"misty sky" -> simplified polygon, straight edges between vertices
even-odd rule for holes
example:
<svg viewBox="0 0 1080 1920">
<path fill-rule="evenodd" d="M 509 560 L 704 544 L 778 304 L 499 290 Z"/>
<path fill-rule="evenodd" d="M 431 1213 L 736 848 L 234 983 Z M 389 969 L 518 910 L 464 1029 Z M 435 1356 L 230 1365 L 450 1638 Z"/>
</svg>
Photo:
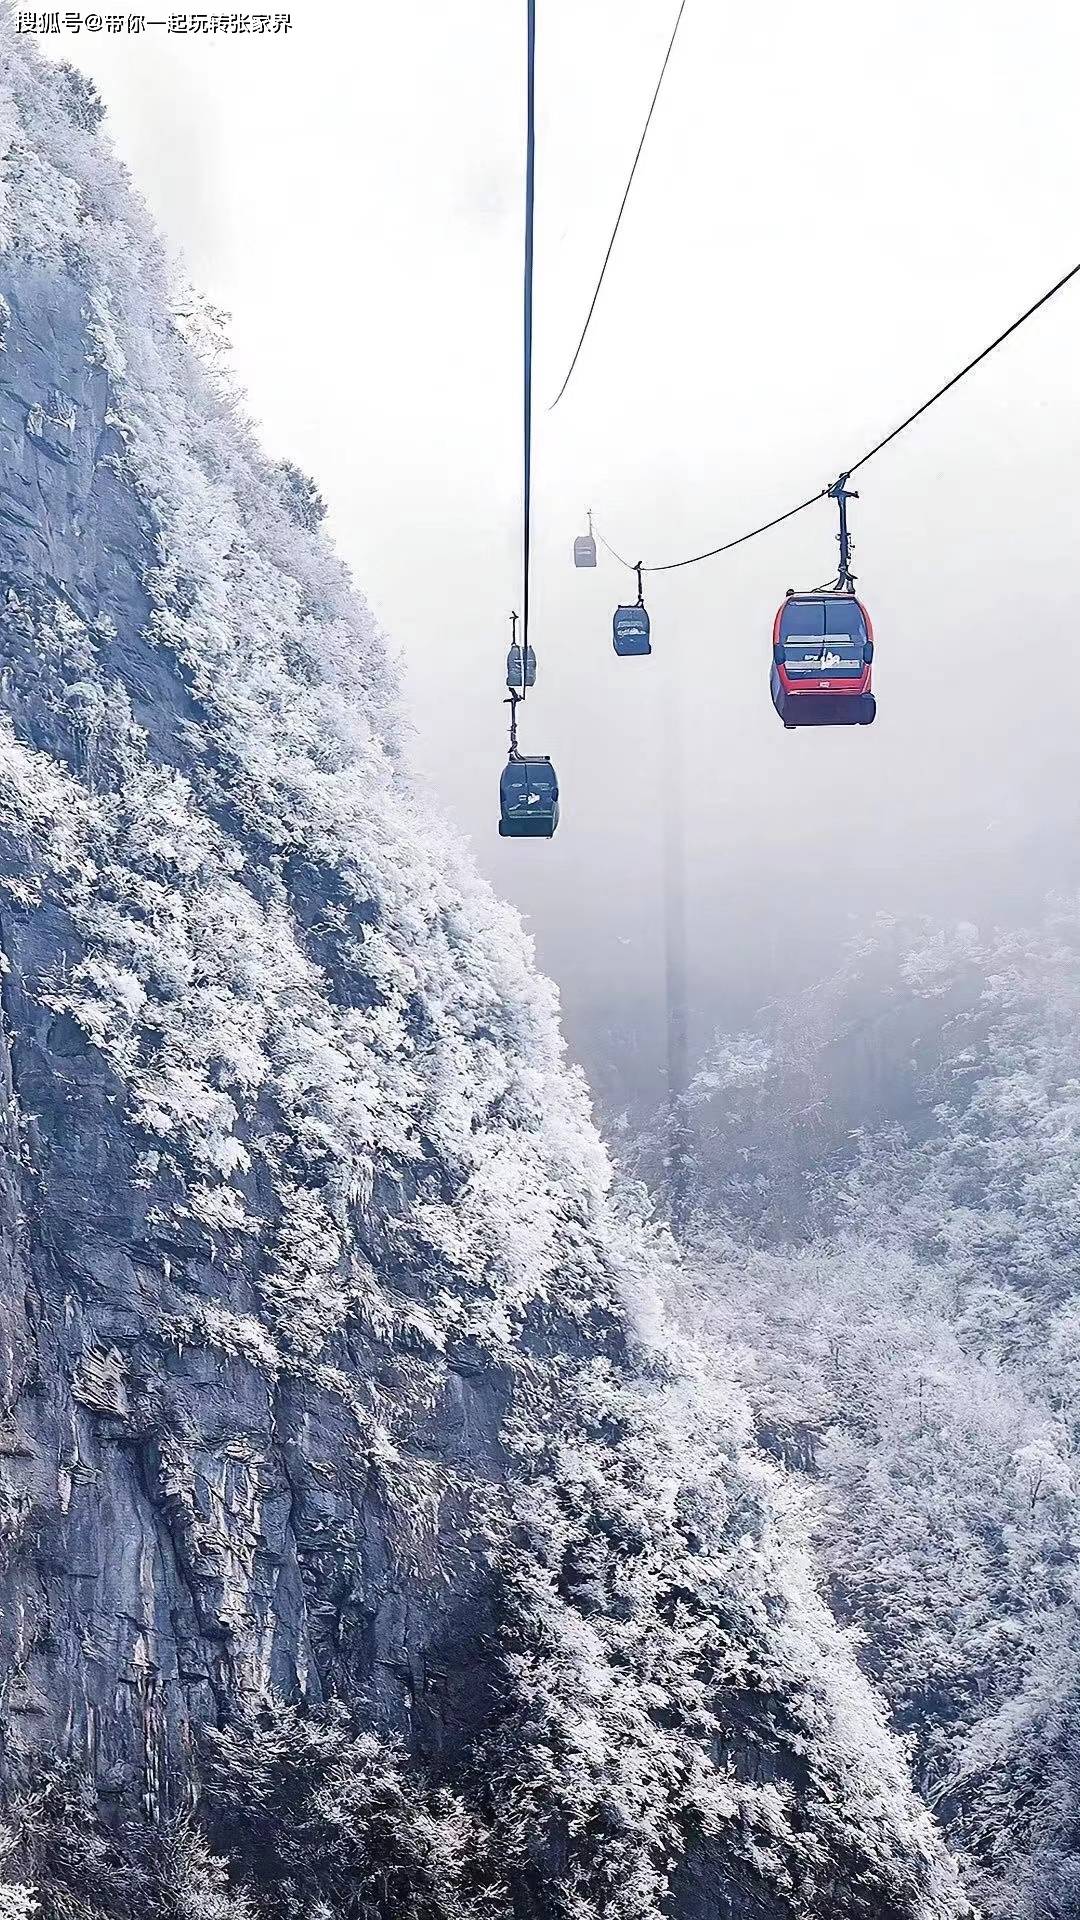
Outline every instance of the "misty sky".
<svg viewBox="0 0 1080 1920">
<path fill-rule="evenodd" d="M 577 336 L 674 18 L 675 0 L 539 0 L 534 637 L 540 681 L 526 711 L 522 742 L 557 759 L 564 819 L 551 845 L 496 838 L 508 610 L 518 602 L 524 0 L 293 0 L 290 39 L 66 38 L 53 48 L 87 67 L 105 93 L 113 137 L 190 274 L 231 313 L 236 365 L 267 445 L 317 476 L 335 536 L 404 663 L 421 767 L 496 884 L 527 912 L 543 962 L 562 985 L 573 1042 L 589 1057 L 588 1029 L 662 1008 L 662 806 L 674 754 L 682 774 L 692 984 L 705 1017 L 741 1018 L 767 995 L 800 986 L 867 910 L 1020 911 L 1041 888 L 1075 879 L 1080 704 L 1075 663 L 1080 581 L 1080 280 L 862 475 L 853 515 L 859 588 L 875 620 L 879 719 L 871 730 L 785 733 L 767 697 L 771 620 L 785 588 L 823 581 L 835 569 L 834 510 L 826 504 L 735 554 L 647 583 L 655 656 L 618 663 L 610 648 L 610 610 L 633 586 L 612 562 L 575 574 L 570 549 L 588 503 L 620 551 L 660 562 L 731 537 L 827 483 L 1080 257 L 1080 157 L 1075 134 L 1080 15 L 1070 0 L 1021 7 L 998 0 L 766 0 L 752 8 L 690 0 L 617 251 L 573 385 L 555 413 L 546 413 Z"/>
</svg>

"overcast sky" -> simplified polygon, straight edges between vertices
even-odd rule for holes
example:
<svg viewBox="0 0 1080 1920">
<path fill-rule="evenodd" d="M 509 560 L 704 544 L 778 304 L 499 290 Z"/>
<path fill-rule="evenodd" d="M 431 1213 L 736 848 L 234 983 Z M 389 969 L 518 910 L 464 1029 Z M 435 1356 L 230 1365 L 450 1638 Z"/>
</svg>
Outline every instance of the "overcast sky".
<svg viewBox="0 0 1080 1920">
<path fill-rule="evenodd" d="M 539 678 L 522 741 L 557 758 L 564 818 L 552 845 L 496 838 L 507 614 L 518 601 L 524 0 L 293 0 L 289 38 L 66 37 L 56 50 L 88 67 L 106 96 L 113 137 L 190 274 L 231 313 L 237 367 L 268 445 L 311 471 L 330 502 L 332 530 L 404 662 L 420 764 L 498 886 L 524 908 L 579 1034 L 600 1005 L 659 1004 L 664 703 L 681 729 L 693 979 L 737 1012 L 801 977 L 871 907 L 977 911 L 1074 875 L 1079 706 L 1075 663 L 1080 574 L 1080 280 L 858 478 L 856 573 L 876 628 L 879 722 L 870 730 L 785 734 L 767 697 L 771 620 L 785 588 L 826 579 L 836 563 L 832 509 L 824 505 L 733 555 L 646 583 L 656 654 L 619 663 L 610 649 L 610 610 L 631 584 L 613 564 L 575 574 L 570 549 L 588 504 L 620 551 L 662 562 L 734 535 L 824 485 L 1080 257 L 1080 153 L 1075 132 L 1080 13 L 1071 0 L 766 0 L 740 7 L 690 0 L 598 313 L 567 398 L 547 413 L 576 339 L 674 19 L 675 0 L 538 0 L 535 630 Z"/>
</svg>

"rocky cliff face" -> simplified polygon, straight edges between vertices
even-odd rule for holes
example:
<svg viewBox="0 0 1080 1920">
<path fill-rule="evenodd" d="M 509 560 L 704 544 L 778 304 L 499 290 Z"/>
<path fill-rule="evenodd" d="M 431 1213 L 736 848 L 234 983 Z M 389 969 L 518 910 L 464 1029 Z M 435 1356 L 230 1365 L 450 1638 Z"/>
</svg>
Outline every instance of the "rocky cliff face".
<svg viewBox="0 0 1080 1920">
<path fill-rule="evenodd" d="M 261 455 L 225 382 L 188 343 L 200 311 L 176 290 L 142 210 L 96 131 L 98 103 L 75 74 L 46 67 L 2 25 L 0 341 L 0 1066 L 0 1727 L 3 1801 L 1 1914 L 190 1920 L 658 1916 L 946 1916 L 964 1911 L 954 1878 L 810 1576 L 774 1470 L 755 1458 L 739 1393 L 701 1378 L 660 1327 L 661 1251 L 615 1212 L 583 1089 L 562 1059 L 554 1006 L 515 918 L 493 900 L 410 783 L 398 747 L 393 683 L 378 634 L 322 535 L 314 487 Z"/>
</svg>

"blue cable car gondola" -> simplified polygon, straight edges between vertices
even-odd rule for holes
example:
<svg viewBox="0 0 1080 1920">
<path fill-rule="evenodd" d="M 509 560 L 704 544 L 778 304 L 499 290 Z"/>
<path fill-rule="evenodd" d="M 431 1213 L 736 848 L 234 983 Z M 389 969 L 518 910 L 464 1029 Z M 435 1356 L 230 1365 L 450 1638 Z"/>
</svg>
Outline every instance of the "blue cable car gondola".
<svg viewBox="0 0 1080 1920">
<path fill-rule="evenodd" d="M 514 641 L 509 649 L 507 659 L 506 685 L 509 690 L 520 692 L 535 685 L 536 673 L 536 657 L 532 646 L 526 647 L 523 661 L 521 644 Z"/>
<path fill-rule="evenodd" d="M 642 563 L 637 563 L 635 570 L 637 575 L 638 591 L 637 602 L 632 605 L 620 605 L 615 611 L 613 618 L 613 642 L 615 653 L 621 657 L 646 655 L 651 654 L 650 619 L 643 602 L 642 575 Z"/>
<path fill-rule="evenodd" d="M 613 617 L 613 643 L 616 654 L 623 657 L 651 654 L 650 623 L 648 612 L 642 604 L 627 606 L 618 606 Z"/>
<path fill-rule="evenodd" d="M 512 752 L 500 780 L 500 810 L 499 833 L 501 837 L 552 837 L 559 821 L 559 793 L 556 773 L 548 756 L 520 756 Z"/>
<path fill-rule="evenodd" d="M 592 526 L 591 509 L 588 514 L 588 533 L 575 537 L 574 546 L 574 565 L 579 568 L 595 568 L 597 564 L 596 544 Z"/>
</svg>

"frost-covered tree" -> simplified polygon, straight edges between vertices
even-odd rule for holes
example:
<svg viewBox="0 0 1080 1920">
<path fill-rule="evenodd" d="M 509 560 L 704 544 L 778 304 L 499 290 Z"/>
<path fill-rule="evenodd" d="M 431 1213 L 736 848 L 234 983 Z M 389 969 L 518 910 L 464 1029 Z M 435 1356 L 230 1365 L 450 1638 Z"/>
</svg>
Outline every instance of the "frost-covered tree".
<svg viewBox="0 0 1080 1920">
<path fill-rule="evenodd" d="M 275 472 L 279 481 L 286 509 L 299 526 L 313 530 L 324 520 L 327 511 L 326 504 L 314 480 L 291 461 L 283 460 L 276 463 Z"/>
<path fill-rule="evenodd" d="M 83 70 L 68 62 L 58 62 L 56 70 L 61 103 L 75 126 L 84 131 L 95 133 L 105 116 L 106 110 L 105 103 L 92 79 Z"/>
</svg>

